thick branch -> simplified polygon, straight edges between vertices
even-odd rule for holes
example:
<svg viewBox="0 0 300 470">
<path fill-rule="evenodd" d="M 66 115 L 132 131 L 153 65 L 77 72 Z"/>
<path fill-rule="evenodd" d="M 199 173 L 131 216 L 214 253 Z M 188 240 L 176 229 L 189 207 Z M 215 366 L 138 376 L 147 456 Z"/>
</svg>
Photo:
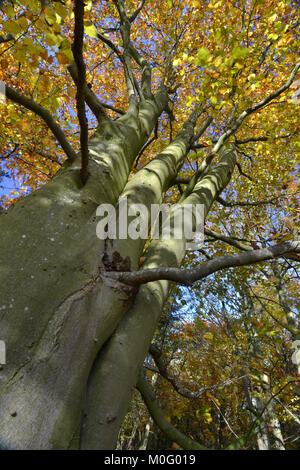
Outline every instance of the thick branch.
<svg viewBox="0 0 300 470">
<path fill-rule="evenodd" d="M 8 85 L 5 85 L 6 97 L 10 99 L 16 103 L 21 105 L 38 115 L 43 119 L 54 135 L 59 143 L 66 154 L 70 162 L 74 161 L 76 157 L 76 154 L 67 140 L 65 135 L 62 129 L 57 123 L 49 111 L 44 108 L 33 100 L 21 94 L 12 88 Z"/>
<path fill-rule="evenodd" d="M 190 438 L 176 429 L 177 428 L 167 421 L 158 403 L 155 395 L 149 383 L 144 379 L 141 376 L 138 381 L 136 386 L 141 394 L 146 405 L 153 419 L 156 424 L 164 434 L 177 444 L 184 449 L 189 450 L 208 450 L 208 449 Z"/>
<path fill-rule="evenodd" d="M 124 0 L 112 0 L 118 11 L 120 19 L 120 30 L 123 42 L 123 48 L 122 61 L 124 65 L 124 70 L 127 88 L 129 99 L 131 102 L 132 97 L 135 97 L 135 89 L 137 92 L 139 96 L 140 94 L 139 87 L 133 73 L 130 60 L 131 54 L 129 51 L 130 39 L 130 28 L 131 24 L 129 19 L 126 14 Z"/>
<path fill-rule="evenodd" d="M 204 171 L 209 163 L 209 159 L 206 159 L 200 167 L 191 178 L 185 179 L 187 178 L 183 178 L 177 177 L 174 183 L 175 184 L 188 184 L 187 188 L 182 195 L 180 201 L 182 201 L 191 193 L 200 177 L 202 176 Z M 206 130 L 210 125 L 213 120 L 211 116 L 209 116 L 205 121 L 198 131 L 196 135 L 197 140 L 201 135 L 203 135 Z"/>
<path fill-rule="evenodd" d="M 131 55 L 137 64 L 141 67 L 142 71 L 142 92 L 144 96 L 144 98 L 152 98 L 151 83 L 151 69 L 149 64 L 147 60 L 140 55 L 131 42 L 129 44 L 128 50 Z"/>
<path fill-rule="evenodd" d="M 216 201 L 226 207 L 238 207 L 236 206 L 243 207 L 252 206 L 254 207 L 262 205 L 273 204 L 279 199 L 283 197 L 285 197 L 281 195 L 279 196 L 275 196 L 271 198 L 266 200 L 256 201 L 251 202 L 243 201 L 228 202 L 223 198 L 220 196 L 216 197 Z M 195 175 L 191 178 L 192 177 L 184 177 L 178 176 L 172 184 L 172 186 L 176 184 L 189 184 L 193 181 L 192 180 Z M 197 175 L 199 171 L 200 170 L 198 170 Z"/>
<path fill-rule="evenodd" d="M 146 142 L 146 143 L 142 148 L 137 157 L 135 164 L 135 168 L 136 168 L 141 157 L 146 149 L 150 146 L 152 142 L 158 138 L 158 123 L 157 121 L 154 131 L 154 136 Z"/>
<path fill-rule="evenodd" d="M 115 53 L 122 63 L 124 63 L 122 54 L 121 52 L 113 42 L 106 36 L 104 34 L 98 33 L 97 35 L 98 39 L 99 39 L 105 44 Z"/>
<path fill-rule="evenodd" d="M 237 145 L 241 145 L 246 144 L 252 142 L 266 142 L 270 141 L 271 142 L 274 140 L 280 139 L 287 138 L 291 137 L 291 134 L 286 134 L 282 135 L 279 135 L 272 138 L 268 136 L 252 137 L 251 137 L 244 139 L 239 139 L 235 138 L 235 144 Z M 199 149 L 206 148 L 208 144 L 202 143 L 194 145 L 195 149 Z M 212 139 L 212 143 L 215 144 L 218 142 L 218 139 Z"/>
<path fill-rule="evenodd" d="M 271 247 L 248 251 L 240 254 L 229 255 L 217 258 L 206 262 L 198 268 L 186 270 L 178 268 L 160 268 L 144 270 L 133 272 L 124 272 L 118 273 L 116 272 L 102 273 L 102 275 L 107 276 L 122 282 L 134 285 L 137 285 L 158 280 L 167 280 L 189 285 L 218 271 L 232 267 L 238 267 L 256 263 L 283 256 L 292 253 L 300 253 L 300 241 L 288 241 Z"/>
</svg>

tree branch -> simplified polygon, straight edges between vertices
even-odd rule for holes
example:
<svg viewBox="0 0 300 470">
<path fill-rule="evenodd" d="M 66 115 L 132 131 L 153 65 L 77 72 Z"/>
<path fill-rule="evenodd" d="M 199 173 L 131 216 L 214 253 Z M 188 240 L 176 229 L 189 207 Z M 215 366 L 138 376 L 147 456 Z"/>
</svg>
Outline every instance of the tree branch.
<svg viewBox="0 0 300 470">
<path fill-rule="evenodd" d="M 136 10 L 135 11 L 129 18 L 130 23 L 133 23 L 142 9 L 144 5 L 146 0 L 141 0 Z"/>
<path fill-rule="evenodd" d="M 23 106 L 41 117 L 45 122 L 56 138 L 59 143 L 66 154 L 70 162 L 74 161 L 77 155 L 67 140 L 65 135 L 62 129 L 57 123 L 49 111 L 44 108 L 33 100 L 25 96 L 18 92 L 8 85 L 5 85 L 6 97 L 18 104 Z"/>
<path fill-rule="evenodd" d="M 246 144 L 252 142 L 265 142 L 272 141 L 272 139 L 268 136 L 262 136 L 258 137 L 251 137 L 244 139 L 237 139 L 236 137 L 234 143 L 237 145 L 241 145 Z M 283 135 L 279 135 L 274 137 L 273 140 L 281 139 L 291 137 L 291 134 L 285 134 Z M 205 148 L 208 146 L 206 144 L 202 143 L 199 144 L 195 144 L 195 149 L 200 149 Z M 212 139 L 212 143 L 215 144 L 218 142 L 218 139 Z"/>
<path fill-rule="evenodd" d="M 95 93 L 89 87 L 85 82 L 84 90 L 85 98 L 86 103 L 89 107 L 99 122 L 103 120 L 104 119 L 108 119 L 108 116 L 107 116 L 104 108 L 106 107 L 99 101 Z M 74 62 L 66 68 L 68 69 L 68 70 L 75 83 L 75 85 L 77 85 L 78 79 L 78 72 L 77 67 L 75 62 Z"/>
<path fill-rule="evenodd" d="M 243 201 L 229 202 L 225 201 L 222 197 L 219 196 L 216 200 L 221 204 L 226 207 L 234 207 L 238 206 L 243 207 L 248 206 L 252 206 L 254 207 L 267 204 L 272 204 L 283 196 L 279 195 L 281 196 L 276 196 L 267 200 L 265 200 L 250 202 Z"/>
<path fill-rule="evenodd" d="M 85 111 L 85 90 L 87 86 L 86 81 L 86 69 L 83 57 L 84 16 L 84 0 L 74 0 L 75 5 L 74 10 L 75 23 L 74 30 L 74 40 L 72 46 L 72 50 L 77 69 L 77 83 L 76 81 L 77 89 L 76 98 L 77 112 L 80 128 L 80 134 L 81 166 L 81 177 L 84 185 L 88 176 L 88 163 L 89 159 L 88 144 L 88 123 Z"/>
<path fill-rule="evenodd" d="M 134 167 L 136 168 L 141 157 L 144 152 L 152 142 L 158 138 L 158 121 L 155 126 L 154 132 L 154 136 L 146 142 L 146 143 L 142 148 L 138 155 L 136 160 L 135 165 Z"/>
<path fill-rule="evenodd" d="M 140 376 L 138 381 L 136 387 L 140 392 L 145 403 L 153 419 L 156 424 L 164 434 L 177 444 L 184 449 L 189 450 L 210 450 L 198 443 L 179 431 L 176 427 L 166 420 L 164 414 L 159 405 L 154 392 L 147 380 L 146 380 Z"/>
<path fill-rule="evenodd" d="M 250 247 L 232 238 L 216 232 L 205 228 L 204 231 L 205 235 L 210 236 L 216 240 L 219 240 L 224 242 L 239 249 L 244 251 L 248 251 L 252 250 L 252 247 Z"/>
<path fill-rule="evenodd" d="M 2 36 L 0 36 L 0 44 L 3 43 L 8 42 L 12 40 L 14 40 L 14 35 L 10 34 L 12 33 L 8 33 Z"/>
<path fill-rule="evenodd" d="M 115 108 L 115 107 L 105 103 L 101 103 L 102 107 L 110 110 L 116 113 L 121 115 L 125 115 L 126 114 L 125 111 L 122 110 L 118 108 Z"/>
<path fill-rule="evenodd" d="M 152 344 L 149 349 L 149 351 L 156 365 L 161 376 L 167 380 L 173 386 L 174 390 L 182 396 L 189 399 L 199 399 L 207 391 L 214 390 L 217 388 L 223 387 L 237 380 L 237 378 L 235 379 L 231 378 L 224 381 L 215 385 L 208 387 L 203 387 L 196 391 L 192 391 L 190 388 L 192 387 L 186 388 L 182 387 L 178 381 L 175 375 L 171 373 L 168 369 L 168 365 L 162 357 L 161 351 L 154 345 Z"/>
<path fill-rule="evenodd" d="M 165 267 L 131 272 L 101 272 L 102 276 L 108 277 L 132 285 L 137 285 L 158 280 L 167 280 L 172 281 L 186 285 L 189 285 L 218 271 L 232 267 L 238 267 L 252 264 L 284 256 L 291 253 L 300 253 L 300 241 L 288 241 L 270 247 L 244 252 L 240 254 L 229 255 L 210 260 L 204 263 L 198 268 L 186 270 L 178 268 Z"/>
<path fill-rule="evenodd" d="M 292 71 L 289 78 L 288 78 L 287 82 L 278 89 L 271 93 L 265 98 L 263 100 L 242 112 L 225 133 L 219 138 L 212 151 L 212 154 L 215 155 L 220 149 L 228 139 L 230 136 L 234 134 L 241 125 L 245 119 L 247 117 L 262 108 L 289 88 L 293 81 L 300 67 L 300 60 L 295 66 Z"/>
</svg>

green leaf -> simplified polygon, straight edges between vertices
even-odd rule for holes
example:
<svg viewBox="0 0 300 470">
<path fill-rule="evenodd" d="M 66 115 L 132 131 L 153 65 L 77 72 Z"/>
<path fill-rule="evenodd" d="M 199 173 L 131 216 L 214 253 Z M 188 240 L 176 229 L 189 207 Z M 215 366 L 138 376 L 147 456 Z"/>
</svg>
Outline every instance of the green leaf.
<svg viewBox="0 0 300 470">
<path fill-rule="evenodd" d="M 9 21 L 5 23 L 5 30 L 10 33 L 13 34 L 19 34 L 21 31 L 21 27 L 18 23 L 17 21 Z"/>
<path fill-rule="evenodd" d="M 235 59 L 244 58 L 249 54 L 249 52 L 248 48 L 238 46 L 234 48 L 232 52 L 232 55 Z"/>
<path fill-rule="evenodd" d="M 92 38 L 98 37 L 97 36 L 97 31 L 94 25 L 92 24 L 85 24 L 84 26 L 84 30 L 87 35 Z"/>
<path fill-rule="evenodd" d="M 204 65 L 207 61 L 210 56 L 210 54 L 209 50 L 205 47 L 198 49 L 198 51 L 196 61 L 196 65 L 199 64 L 200 64 Z"/>
</svg>

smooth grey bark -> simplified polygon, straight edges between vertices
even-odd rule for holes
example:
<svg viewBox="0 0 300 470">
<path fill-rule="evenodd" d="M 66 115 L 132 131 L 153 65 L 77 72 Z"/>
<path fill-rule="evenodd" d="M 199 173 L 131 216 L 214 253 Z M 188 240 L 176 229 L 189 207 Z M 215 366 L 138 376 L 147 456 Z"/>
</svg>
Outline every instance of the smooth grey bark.
<svg viewBox="0 0 300 470">
<path fill-rule="evenodd" d="M 280 265 L 276 259 L 271 263 L 271 267 L 273 271 L 274 276 L 277 281 L 275 286 L 278 294 L 279 303 L 285 313 L 287 322 L 288 324 L 295 333 L 293 336 L 293 340 L 300 340 L 299 325 L 295 313 L 292 308 L 290 299 L 288 297 L 285 285 L 283 273 L 284 267 L 280 267 Z M 297 371 L 300 376 L 300 364 Z"/>
<path fill-rule="evenodd" d="M 251 397 L 252 406 L 257 412 L 261 413 L 260 422 L 256 429 L 257 444 L 259 450 L 271 450 L 272 448 L 269 434 L 268 425 L 272 431 L 272 435 L 274 436 L 274 448 L 278 450 L 285 450 L 284 441 L 281 430 L 280 423 L 276 415 L 270 387 L 270 382 L 267 374 L 263 373 L 260 378 L 261 382 L 257 385 L 259 396 Z M 258 335 L 254 328 L 250 324 L 249 326 L 245 323 L 250 352 L 254 356 L 263 354 Z M 248 388 L 247 393 L 251 396 L 251 393 Z"/>
<path fill-rule="evenodd" d="M 265 409 L 264 402 L 261 396 L 259 397 L 252 397 L 252 404 L 253 408 L 257 410 L 257 412 L 261 414 L 261 416 L 259 424 L 256 429 L 256 434 L 258 450 L 271 450 L 271 446 L 269 438 L 268 430 L 265 415 Z"/>
<path fill-rule="evenodd" d="M 251 400 L 251 407 L 258 413 L 260 413 L 259 423 L 255 429 L 256 433 L 256 437 L 258 450 L 271 450 L 271 446 L 267 424 L 266 418 L 265 399 L 264 390 L 261 383 L 259 383 L 256 388 L 258 389 L 257 392 L 258 395 L 252 397 L 250 390 L 248 390 Z M 251 356 L 262 354 L 261 346 L 260 346 L 257 333 L 253 327 L 246 322 L 244 324 L 246 330 L 248 343 Z M 249 314 L 251 315 L 253 312 L 253 306 L 250 301 L 250 305 Z M 258 418 L 255 414 L 254 419 Z M 250 382 L 248 379 L 248 386 Z"/>
<path fill-rule="evenodd" d="M 130 285 L 136 285 L 160 279 L 173 281 L 184 284 L 190 284 L 218 271 L 224 269 L 237 266 L 244 266 L 275 258 L 276 257 L 283 256 L 287 253 L 293 252 L 297 253 L 300 252 L 300 242 L 285 242 L 271 247 L 254 250 L 250 250 L 244 253 L 224 256 L 206 262 L 197 268 L 187 270 L 183 270 L 176 268 L 160 268 L 136 272 L 108 273 L 106 277 L 128 283 Z"/>
<path fill-rule="evenodd" d="M 152 421 L 151 417 L 149 417 L 145 427 L 145 431 L 144 436 L 142 443 L 139 448 L 139 450 L 147 450 L 148 443 L 151 429 Z"/>
<path fill-rule="evenodd" d="M 139 372 L 150 345 L 155 329 L 170 288 L 170 283 L 166 281 L 155 281 L 141 286 L 132 306 L 120 322 L 112 337 L 99 354 L 91 372 L 87 389 L 86 403 L 84 409 L 85 415 L 81 435 L 81 449 L 113 449 L 116 445 L 119 429 L 127 411 L 132 391 L 135 386 Z M 229 182 L 235 165 L 235 153 L 231 150 L 222 150 L 220 161 L 215 168 L 196 185 L 196 191 L 186 199 L 185 203 L 204 204 L 206 216 L 215 199 Z M 180 266 L 185 254 L 185 240 L 153 240 L 145 254 L 146 260 L 142 267 L 144 269 L 161 266 Z M 112 364 L 118 365 L 113 368 Z"/>
<path fill-rule="evenodd" d="M 1 235 L 0 258 L 0 336 L 6 342 L 7 362 L 0 372 L 0 447 L 15 449 L 48 449 L 69 448 L 73 443 L 81 418 L 81 404 L 89 372 L 95 357 L 101 346 L 110 336 L 132 300 L 132 292 L 122 285 L 103 283 L 98 273 L 104 250 L 104 242 L 96 237 L 96 208 L 101 203 L 115 204 L 126 183 L 134 159 L 150 134 L 166 101 L 166 93 L 161 89 L 156 99 L 143 101 L 136 109 L 116 121 L 103 123 L 89 142 L 90 160 L 89 167 L 90 175 L 86 184 L 82 188 L 79 175 L 80 162 L 77 158 L 72 165 L 66 163 L 52 181 L 21 201 L 0 217 Z"/>
</svg>

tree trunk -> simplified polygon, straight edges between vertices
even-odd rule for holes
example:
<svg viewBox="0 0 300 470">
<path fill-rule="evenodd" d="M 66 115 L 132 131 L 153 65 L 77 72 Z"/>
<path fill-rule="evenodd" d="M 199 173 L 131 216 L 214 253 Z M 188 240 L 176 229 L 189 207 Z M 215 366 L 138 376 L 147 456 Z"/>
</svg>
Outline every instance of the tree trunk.
<svg viewBox="0 0 300 470">
<path fill-rule="evenodd" d="M 79 157 L 72 165 L 66 163 L 51 182 L 22 200 L 0 217 L 1 235 L 0 260 L 0 295 L 1 299 L 0 328 L 1 339 L 5 341 L 7 353 L 7 363 L 0 372 L 0 414 L 1 428 L 0 447 L 11 449 L 66 449 L 73 445 L 73 438 L 76 434 L 81 420 L 81 406 L 90 369 L 99 350 L 115 329 L 132 300 L 132 289 L 122 285 L 104 283 L 99 275 L 105 246 L 104 241 L 96 238 L 96 207 L 102 203 L 116 204 L 119 196 L 127 181 L 134 159 L 151 132 L 164 106 L 158 100 L 140 105 L 138 115 L 128 114 L 117 121 L 104 123 L 91 139 L 89 146 L 90 156 L 90 175 L 85 186 L 81 186 Z M 137 265 L 138 252 L 132 261 Z"/>
<path fill-rule="evenodd" d="M 154 160 L 127 182 L 129 173 L 135 158 L 147 139 L 166 103 L 166 94 L 162 88 L 155 99 L 145 101 L 116 121 L 104 122 L 91 139 L 89 146 L 90 157 L 88 182 L 82 187 L 80 176 L 80 163 L 78 158 L 72 165 L 66 163 L 52 181 L 22 200 L 0 218 L 2 241 L 0 249 L 1 271 L 0 292 L 1 296 L 0 333 L 7 350 L 7 363 L 0 372 L 0 410 L 1 430 L 0 447 L 10 449 L 54 449 L 83 448 L 114 448 L 118 432 L 127 409 L 131 391 L 135 385 L 138 372 L 148 349 L 155 327 L 169 290 L 169 283 L 165 281 L 152 283 L 141 287 L 138 294 L 130 286 L 101 277 L 101 270 L 107 269 L 102 260 L 108 246 L 96 237 L 96 209 L 101 202 L 116 205 L 120 195 L 127 196 L 131 203 L 143 202 L 149 208 L 152 203 L 160 203 L 183 162 L 189 149 L 196 118 L 188 120 L 173 142 Z M 195 186 L 194 191 L 185 202 L 205 204 L 206 214 L 214 200 L 230 180 L 235 162 L 233 151 L 224 152 L 219 164 Z M 171 241 L 165 245 L 156 239 L 149 247 L 146 266 L 179 266 L 184 256 L 185 246 L 183 241 Z M 113 247 L 122 257 L 129 256 L 132 269 L 137 269 L 145 240 L 115 240 Z M 81 427 L 83 400 L 87 414 Z M 122 350 L 112 351 L 111 344 L 117 344 Z M 90 375 L 91 369 L 97 355 L 97 360 Z M 107 342 L 114 331 L 112 342 Z M 81 428 L 81 445 L 78 439 Z M 119 385 L 115 389 L 115 377 Z"/>
<path fill-rule="evenodd" d="M 169 291 L 170 283 L 166 281 L 157 281 L 141 286 L 132 306 L 120 322 L 112 337 L 97 357 L 88 383 L 81 446 L 85 449 L 113 449 L 116 443 L 120 426 L 126 414 L 132 391 L 136 384 L 139 372 L 150 346 L 154 332 Z M 184 203 L 203 203 L 207 214 L 212 203 L 229 181 L 235 165 L 235 154 L 230 151 L 224 151 L 218 165 L 198 183 L 193 194 Z M 185 242 L 181 240 L 152 240 L 146 253 L 146 261 L 143 265 L 143 269 L 162 266 L 180 266 L 185 253 Z"/>
</svg>

